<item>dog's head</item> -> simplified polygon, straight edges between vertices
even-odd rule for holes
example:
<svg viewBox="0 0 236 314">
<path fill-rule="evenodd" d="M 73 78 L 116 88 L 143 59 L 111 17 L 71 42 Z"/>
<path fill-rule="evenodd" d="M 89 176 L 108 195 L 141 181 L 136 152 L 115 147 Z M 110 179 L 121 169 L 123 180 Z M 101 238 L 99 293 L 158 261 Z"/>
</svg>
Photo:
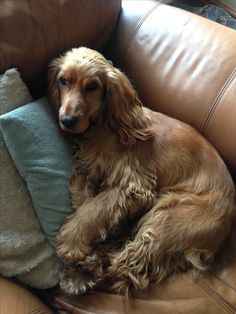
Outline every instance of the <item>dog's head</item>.
<svg viewBox="0 0 236 314">
<path fill-rule="evenodd" d="M 135 141 L 136 137 L 142 138 L 144 134 L 143 128 L 148 126 L 142 124 L 141 104 L 131 84 L 126 76 L 119 70 L 113 67 L 111 63 L 102 56 L 99 52 L 83 47 L 77 49 L 73 49 L 62 56 L 52 61 L 49 67 L 49 95 L 50 101 L 59 119 L 60 127 L 65 131 L 73 133 L 83 133 L 89 128 L 91 124 L 104 122 L 115 131 L 119 136 L 122 143 L 127 144 Z"/>
</svg>

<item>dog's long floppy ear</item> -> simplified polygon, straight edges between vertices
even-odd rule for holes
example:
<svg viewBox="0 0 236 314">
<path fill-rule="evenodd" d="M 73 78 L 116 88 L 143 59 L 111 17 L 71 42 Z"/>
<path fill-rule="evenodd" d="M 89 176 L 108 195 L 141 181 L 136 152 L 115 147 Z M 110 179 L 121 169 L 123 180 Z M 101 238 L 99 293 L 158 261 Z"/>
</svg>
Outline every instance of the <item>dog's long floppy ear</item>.
<svg viewBox="0 0 236 314">
<path fill-rule="evenodd" d="M 106 76 L 107 80 L 106 85 L 106 97 L 105 99 L 107 116 L 106 117 L 106 122 L 118 135 L 121 143 L 125 145 L 131 145 L 135 144 L 138 139 L 144 141 L 151 137 L 153 132 L 149 124 L 150 124 L 148 118 L 144 114 L 141 103 L 136 92 L 127 77 L 119 70 L 113 67 L 109 67 Z"/>
<path fill-rule="evenodd" d="M 57 117 L 58 117 L 60 106 L 60 91 L 58 83 L 58 75 L 60 70 L 60 66 L 62 63 L 62 61 L 63 57 L 60 57 L 55 59 L 49 64 L 48 77 L 48 83 L 49 81 L 48 88 L 48 92 L 49 102 L 53 110 Z"/>
</svg>

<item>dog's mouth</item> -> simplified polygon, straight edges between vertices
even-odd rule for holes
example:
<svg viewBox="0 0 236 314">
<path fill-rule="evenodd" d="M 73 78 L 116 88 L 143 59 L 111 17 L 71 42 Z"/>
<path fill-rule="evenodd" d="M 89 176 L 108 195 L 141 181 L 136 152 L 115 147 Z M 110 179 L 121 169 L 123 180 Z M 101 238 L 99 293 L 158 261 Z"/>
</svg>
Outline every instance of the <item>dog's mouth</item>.
<svg viewBox="0 0 236 314">
<path fill-rule="evenodd" d="M 87 131 L 92 128 L 95 128 L 101 124 L 103 120 L 103 118 L 102 114 L 100 114 L 95 117 L 89 117 L 77 118 L 74 123 L 68 124 L 62 122 L 60 118 L 60 128 L 64 131 L 74 134 L 81 134 Z"/>
<path fill-rule="evenodd" d="M 59 120 L 60 128 L 64 131 L 70 133 L 76 134 L 80 134 L 83 133 L 89 129 L 96 127 L 102 123 L 104 114 L 105 107 L 104 104 L 100 104 L 97 109 L 89 112 L 89 111 L 85 113 L 74 113 L 71 115 L 66 115 L 60 114 L 59 116 Z"/>
</svg>

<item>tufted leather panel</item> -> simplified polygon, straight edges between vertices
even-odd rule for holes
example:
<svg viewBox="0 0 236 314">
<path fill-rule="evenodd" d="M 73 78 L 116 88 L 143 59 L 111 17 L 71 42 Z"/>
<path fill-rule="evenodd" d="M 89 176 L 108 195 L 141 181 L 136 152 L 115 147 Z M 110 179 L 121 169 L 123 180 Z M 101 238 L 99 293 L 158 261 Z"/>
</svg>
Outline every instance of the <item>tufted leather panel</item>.
<svg viewBox="0 0 236 314">
<path fill-rule="evenodd" d="M 40 1 L 28 0 L 0 0 L 0 73 L 11 67 L 17 67 L 26 83 L 32 85 L 39 84 L 38 78 L 43 72 L 45 75 L 47 66 L 50 60 L 68 49 L 82 45 L 88 46 L 95 49 L 102 49 L 105 44 L 110 37 L 114 29 L 120 9 L 120 1 L 113 0 L 109 1 L 103 0 L 95 1 L 97 0 L 44 0 Z"/>
<path fill-rule="evenodd" d="M 232 167 L 236 168 L 236 101 L 236 60 L 235 56 L 236 46 L 236 31 L 201 17 L 182 10 L 153 1 L 137 1 L 136 5 L 128 1 L 124 1 L 119 25 L 111 45 L 110 55 L 117 65 L 126 71 L 136 87 L 145 105 L 155 110 L 162 112 L 186 122 L 197 128 L 213 144 Z M 141 10 L 143 15 L 137 16 Z"/>
</svg>

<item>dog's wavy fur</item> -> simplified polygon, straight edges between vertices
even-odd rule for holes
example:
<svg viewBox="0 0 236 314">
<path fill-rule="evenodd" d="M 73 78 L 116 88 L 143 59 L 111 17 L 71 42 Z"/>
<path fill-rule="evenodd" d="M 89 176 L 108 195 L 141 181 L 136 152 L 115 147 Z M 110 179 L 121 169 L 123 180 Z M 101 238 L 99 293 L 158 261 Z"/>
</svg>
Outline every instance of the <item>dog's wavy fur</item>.
<svg viewBox="0 0 236 314">
<path fill-rule="evenodd" d="M 75 211 L 67 220 L 61 229 L 57 239 L 57 255 L 68 264 L 61 276 L 61 286 L 67 293 L 76 294 L 83 293 L 105 279 L 109 279 L 117 291 L 124 291 L 129 287 L 140 289 L 146 288 L 150 282 L 159 282 L 176 271 L 191 268 L 204 271 L 211 263 L 216 253 L 229 233 L 235 214 L 235 192 L 233 183 L 224 163 L 214 148 L 195 130 L 186 124 L 143 107 L 134 89 L 128 79 L 121 71 L 114 67 L 98 52 L 82 47 L 68 52 L 64 55 L 52 61 L 49 70 L 49 93 L 50 101 L 59 120 L 62 115 L 74 115 L 78 120 L 70 130 L 61 125 L 62 129 L 72 135 L 78 145 L 75 157 L 74 167 L 69 183 L 73 204 Z M 129 230 L 120 231 L 120 236 L 115 236 L 120 228 L 127 225 Z M 63 86 L 59 81 L 61 76 L 64 80 Z"/>
</svg>

